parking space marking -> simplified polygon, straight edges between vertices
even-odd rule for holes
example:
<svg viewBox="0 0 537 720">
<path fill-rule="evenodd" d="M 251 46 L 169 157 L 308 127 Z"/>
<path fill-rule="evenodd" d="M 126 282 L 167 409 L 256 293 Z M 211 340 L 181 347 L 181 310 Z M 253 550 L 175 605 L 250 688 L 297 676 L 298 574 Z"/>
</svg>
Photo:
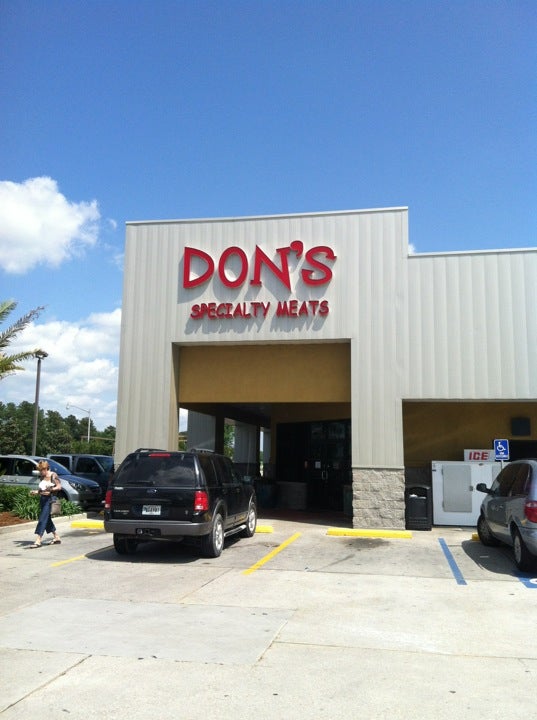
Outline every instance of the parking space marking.
<svg viewBox="0 0 537 720">
<path fill-rule="evenodd" d="M 85 559 L 88 559 L 94 555 L 97 555 L 107 550 L 110 550 L 114 547 L 111 545 L 97 550 L 91 551 L 83 555 L 76 556 L 68 559 L 51 564 L 51 567 L 60 567 L 67 564 Z"/>
<path fill-rule="evenodd" d="M 81 555 L 51 564 L 51 567 L 59 567 L 74 562 L 88 558 L 87 557 L 87 555 Z"/>
<path fill-rule="evenodd" d="M 298 539 L 301 535 L 301 533 L 297 532 L 273 550 L 252 566 L 242 573 L 246 575 L 250 574 L 254 572 L 278 554 L 293 542 Z"/>
<path fill-rule="evenodd" d="M 535 577 L 530 577 L 521 575 L 517 575 L 517 577 L 522 584 L 529 589 L 537 589 L 537 578 Z"/>
<path fill-rule="evenodd" d="M 445 556 L 454 577 L 458 585 L 468 585 L 452 554 L 448 547 L 446 542 L 443 538 L 439 538 L 439 543 Z"/>
<path fill-rule="evenodd" d="M 372 529 L 334 528 L 327 528 L 326 534 L 329 536 L 367 537 L 368 538 L 385 538 L 408 539 L 412 539 L 412 532 L 405 530 Z"/>
</svg>

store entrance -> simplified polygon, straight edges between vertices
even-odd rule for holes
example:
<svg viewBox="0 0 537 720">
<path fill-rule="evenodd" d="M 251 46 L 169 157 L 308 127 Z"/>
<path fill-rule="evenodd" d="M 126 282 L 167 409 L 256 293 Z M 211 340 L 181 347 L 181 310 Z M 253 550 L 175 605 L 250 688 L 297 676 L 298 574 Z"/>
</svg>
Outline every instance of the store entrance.
<svg viewBox="0 0 537 720">
<path fill-rule="evenodd" d="M 281 504 L 286 504 L 283 498 L 300 498 L 295 501 L 305 506 L 293 508 L 320 511 L 344 511 L 344 487 L 352 484 L 351 451 L 351 420 L 327 420 L 303 423 L 283 423 L 277 425 L 276 476 L 278 481 Z M 292 492 L 297 486 L 299 492 Z"/>
</svg>

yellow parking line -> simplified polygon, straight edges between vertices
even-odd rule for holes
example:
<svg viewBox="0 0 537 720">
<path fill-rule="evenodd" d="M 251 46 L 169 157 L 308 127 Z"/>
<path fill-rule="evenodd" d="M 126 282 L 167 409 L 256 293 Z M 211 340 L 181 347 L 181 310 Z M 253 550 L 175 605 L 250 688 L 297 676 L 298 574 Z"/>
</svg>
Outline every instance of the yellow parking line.
<svg viewBox="0 0 537 720">
<path fill-rule="evenodd" d="M 52 564 L 51 567 L 58 567 L 77 561 L 84 559 L 88 558 L 87 557 L 86 555 L 81 555 L 66 560 L 57 562 Z"/>
<path fill-rule="evenodd" d="M 389 538 L 404 538 L 402 539 L 412 538 L 412 532 L 405 530 L 368 529 L 329 528 L 326 535 L 337 536 L 364 537 L 376 538 L 380 537 Z"/>
<path fill-rule="evenodd" d="M 71 527 L 74 528 L 101 529 L 105 530 L 104 529 L 104 524 L 103 520 L 91 520 L 88 519 L 84 520 L 76 520 L 71 522 Z"/>
<path fill-rule="evenodd" d="M 261 526 L 257 525 L 255 533 L 273 533 L 274 531 L 272 526 Z"/>
<path fill-rule="evenodd" d="M 301 533 L 296 533 L 289 538 L 268 554 L 248 569 L 242 572 L 247 575 L 252 573 L 261 567 L 297 539 L 301 536 Z"/>
</svg>

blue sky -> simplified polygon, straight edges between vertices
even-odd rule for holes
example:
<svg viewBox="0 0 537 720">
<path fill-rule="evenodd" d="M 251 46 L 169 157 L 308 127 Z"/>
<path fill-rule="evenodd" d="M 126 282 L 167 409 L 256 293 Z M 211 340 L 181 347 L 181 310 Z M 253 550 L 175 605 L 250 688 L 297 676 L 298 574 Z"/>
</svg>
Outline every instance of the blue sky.
<svg viewBox="0 0 537 720">
<path fill-rule="evenodd" d="M 537 246 L 537 5 L 534 0 L 392 1 L 244 1 L 96 0 L 89 2 L 46 0 L 0 0 L 0 101 L 3 109 L 0 153 L 0 298 L 19 301 L 13 320 L 36 306 L 46 306 L 36 323 L 21 336 L 21 347 L 43 347 L 49 354 L 42 367 L 40 406 L 65 413 L 68 402 L 90 410 L 98 430 L 115 423 L 124 234 L 127 220 L 215 217 L 408 206 L 410 242 L 417 253 Z M 0 401 L 34 401 L 35 360 L 24 371 L 1 382 Z"/>
</svg>

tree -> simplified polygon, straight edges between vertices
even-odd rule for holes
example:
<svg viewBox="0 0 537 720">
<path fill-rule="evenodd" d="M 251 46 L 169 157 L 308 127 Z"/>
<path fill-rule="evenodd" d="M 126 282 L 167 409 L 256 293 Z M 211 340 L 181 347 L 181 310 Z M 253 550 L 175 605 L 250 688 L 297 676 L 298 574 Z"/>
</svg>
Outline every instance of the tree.
<svg viewBox="0 0 537 720">
<path fill-rule="evenodd" d="M 8 375 L 24 369 L 19 363 L 35 357 L 43 351 L 38 348 L 9 355 L 5 352 L 7 348 L 25 327 L 38 317 L 44 307 L 39 307 L 32 310 L 17 321 L 6 330 L 0 333 L 0 380 Z M 0 301 L 0 324 L 4 322 L 9 315 L 17 306 L 17 302 L 13 300 Z"/>
</svg>

